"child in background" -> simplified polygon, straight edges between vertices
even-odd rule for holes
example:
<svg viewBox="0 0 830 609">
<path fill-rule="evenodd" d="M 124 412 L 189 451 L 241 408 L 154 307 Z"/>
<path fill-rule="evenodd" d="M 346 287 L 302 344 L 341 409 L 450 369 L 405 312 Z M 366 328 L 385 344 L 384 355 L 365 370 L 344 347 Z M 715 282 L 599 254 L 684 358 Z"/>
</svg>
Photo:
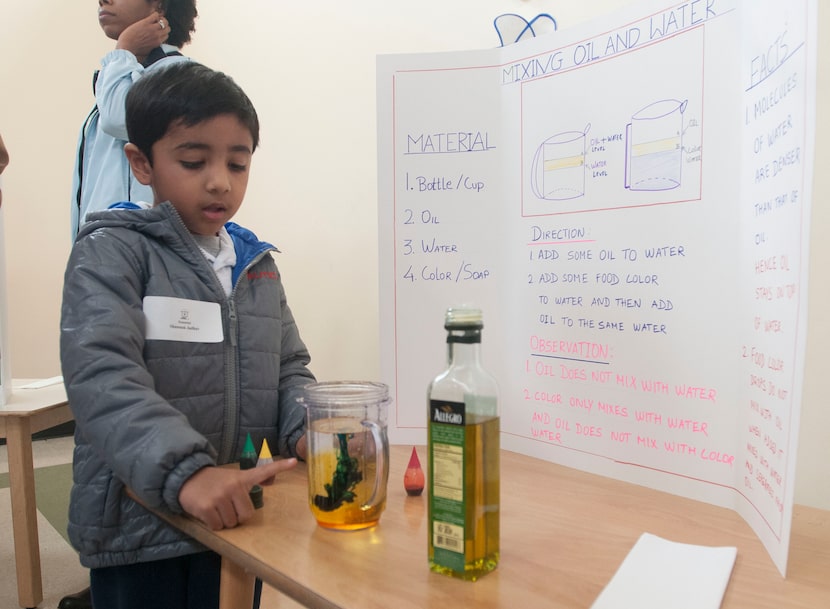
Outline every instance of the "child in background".
<svg viewBox="0 0 830 609">
<path fill-rule="evenodd" d="M 101 69 L 95 72 L 92 84 L 96 104 L 84 122 L 79 137 L 73 179 L 71 208 L 71 235 L 74 239 L 88 212 L 106 209 L 114 202 L 150 200 L 151 191 L 133 179 L 123 150 L 127 137 L 124 113 L 125 98 L 133 83 L 146 73 L 178 61 L 188 60 L 180 52 L 181 47 L 190 42 L 197 15 L 196 0 L 98 0 L 98 23 L 107 37 L 116 41 L 116 47 L 101 59 Z"/>
<path fill-rule="evenodd" d="M 283 457 L 306 457 L 305 412 L 297 398 L 314 377 L 308 368 L 310 358 L 286 301 L 283 285 L 271 253 L 278 250 L 230 220 L 242 204 L 260 131 L 256 112 L 247 96 L 229 77 L 194 62 L 179 62 L 137 80 L 127 98 L 128 158 L 136 179 L 152 188 L 154 204 L 118 204 L 115 209 L 91 214 L 76 240 L 66 270 L 61 322 L 61 360 L 69 402 L 76 421 L 73 487 L 70 500 L 69 536 L 84 565 L 91 568 L 92 605 L 108 609 L 207 609 L 218 606 L 220 558 L 151 514 L 127 496 L 125 486 L 149 505 L 192 515 L 214 529 L 237 526 L 255 513 L 248 490 L 297 463 L 290 458 L 245 471 L 215 467 L 238 459 L 248 433 L 259 443 L 264 439 Z"/>
</svg>

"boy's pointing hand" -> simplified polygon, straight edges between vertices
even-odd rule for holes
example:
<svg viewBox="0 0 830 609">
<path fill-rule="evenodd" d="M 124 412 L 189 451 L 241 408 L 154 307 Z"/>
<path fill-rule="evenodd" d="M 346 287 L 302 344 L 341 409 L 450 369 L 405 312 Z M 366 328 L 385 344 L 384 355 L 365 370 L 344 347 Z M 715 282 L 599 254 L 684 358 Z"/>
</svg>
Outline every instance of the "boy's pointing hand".
<svg viewBox="0 0 830 609">
<path fill-rule="evenodd" d="M 203 522 L 213 530 L 235 527 L 251 518 L 255 510 L 249 495 L 251 488 L 255 485 L 264 483 L 280 473 L 296 466 L 297 460 L 292 458 L 278 460 L 259 467 L 243 470 L 215 467 L 206 467 L 198 471 L 185 482 L 180 491 L 179 501 L 185 512 Z"/>
</svg>

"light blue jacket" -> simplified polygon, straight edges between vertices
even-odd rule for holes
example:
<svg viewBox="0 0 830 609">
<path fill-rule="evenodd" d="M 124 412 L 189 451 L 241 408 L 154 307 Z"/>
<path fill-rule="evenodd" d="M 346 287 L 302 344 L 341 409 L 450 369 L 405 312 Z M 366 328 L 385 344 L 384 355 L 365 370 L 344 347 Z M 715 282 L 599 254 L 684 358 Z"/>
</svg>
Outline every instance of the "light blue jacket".
<svg viewBox="0 0 830 609">
<path fill-rule="evenodd" d="M 106 210 L 113 202 L 126 201 L 154 201 L 151 189 L 137 182 L 132 175 L 123 149 L 128 140 L 125 119 L 125 101 L 132 84 L 147 71 L 158 69 L 189 58 L 179 55 L 165 57 L 145 68 L 130 51 L 115 49 L 103 57 L 95 86 L 95 96 L 98 112 L 92 114 L 82 127 L 79 136 L 73 178 L 71 205 L 71 238 L 74 239 L 88 212 Z M 167 53 L 177 51 L 176 47 L 162 44 L 162 49 Z M 81 163 L 83 174 L 79 205 L 78 197 Z"/>
</svg>

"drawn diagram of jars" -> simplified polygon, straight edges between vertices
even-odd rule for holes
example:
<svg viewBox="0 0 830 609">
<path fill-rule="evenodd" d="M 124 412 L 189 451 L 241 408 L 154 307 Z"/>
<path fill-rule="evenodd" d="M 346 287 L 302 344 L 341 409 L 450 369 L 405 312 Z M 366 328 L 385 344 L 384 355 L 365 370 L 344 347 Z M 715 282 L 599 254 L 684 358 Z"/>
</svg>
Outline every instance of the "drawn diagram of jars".
<svg viewBox="0 0 830 609">
<path fill-rule="evenodd" d="M 643 108 L 633 115 L 626 128 L 626 158 L 625 187 L 633 191 L 659 191 L 677 188 L 681 182 L 683 116 L 688 100 L 667 99 L 655 102 Z"/>
<path fill-rule="evenodd" d="M 531 187 L 537 198 L 547 200 L 566 200 L 583 196 L 585 192 L 586 150 L 586 136 L 590 128 L 590 123 L 581 131 L 568 131 L 559 133 L 544 140 L 535 153 L 531 171 Z"/>
</svg>

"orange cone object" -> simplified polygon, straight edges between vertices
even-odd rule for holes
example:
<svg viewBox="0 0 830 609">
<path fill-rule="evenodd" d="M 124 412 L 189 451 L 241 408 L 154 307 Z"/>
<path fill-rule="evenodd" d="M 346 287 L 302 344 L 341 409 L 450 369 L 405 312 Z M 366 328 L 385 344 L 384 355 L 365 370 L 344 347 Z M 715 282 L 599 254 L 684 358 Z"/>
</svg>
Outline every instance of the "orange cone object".
<svg viewBox="0 0 830 609">
<path fill-rule="evenodd" d="M 412 453 L 404 477 L 404 484 L 407 494 L 411 496 L 417 496 L 421 494 L 423 490 L 425 482 L 425 477 L 415 447 L 413 447 Z"/>
</svg>

